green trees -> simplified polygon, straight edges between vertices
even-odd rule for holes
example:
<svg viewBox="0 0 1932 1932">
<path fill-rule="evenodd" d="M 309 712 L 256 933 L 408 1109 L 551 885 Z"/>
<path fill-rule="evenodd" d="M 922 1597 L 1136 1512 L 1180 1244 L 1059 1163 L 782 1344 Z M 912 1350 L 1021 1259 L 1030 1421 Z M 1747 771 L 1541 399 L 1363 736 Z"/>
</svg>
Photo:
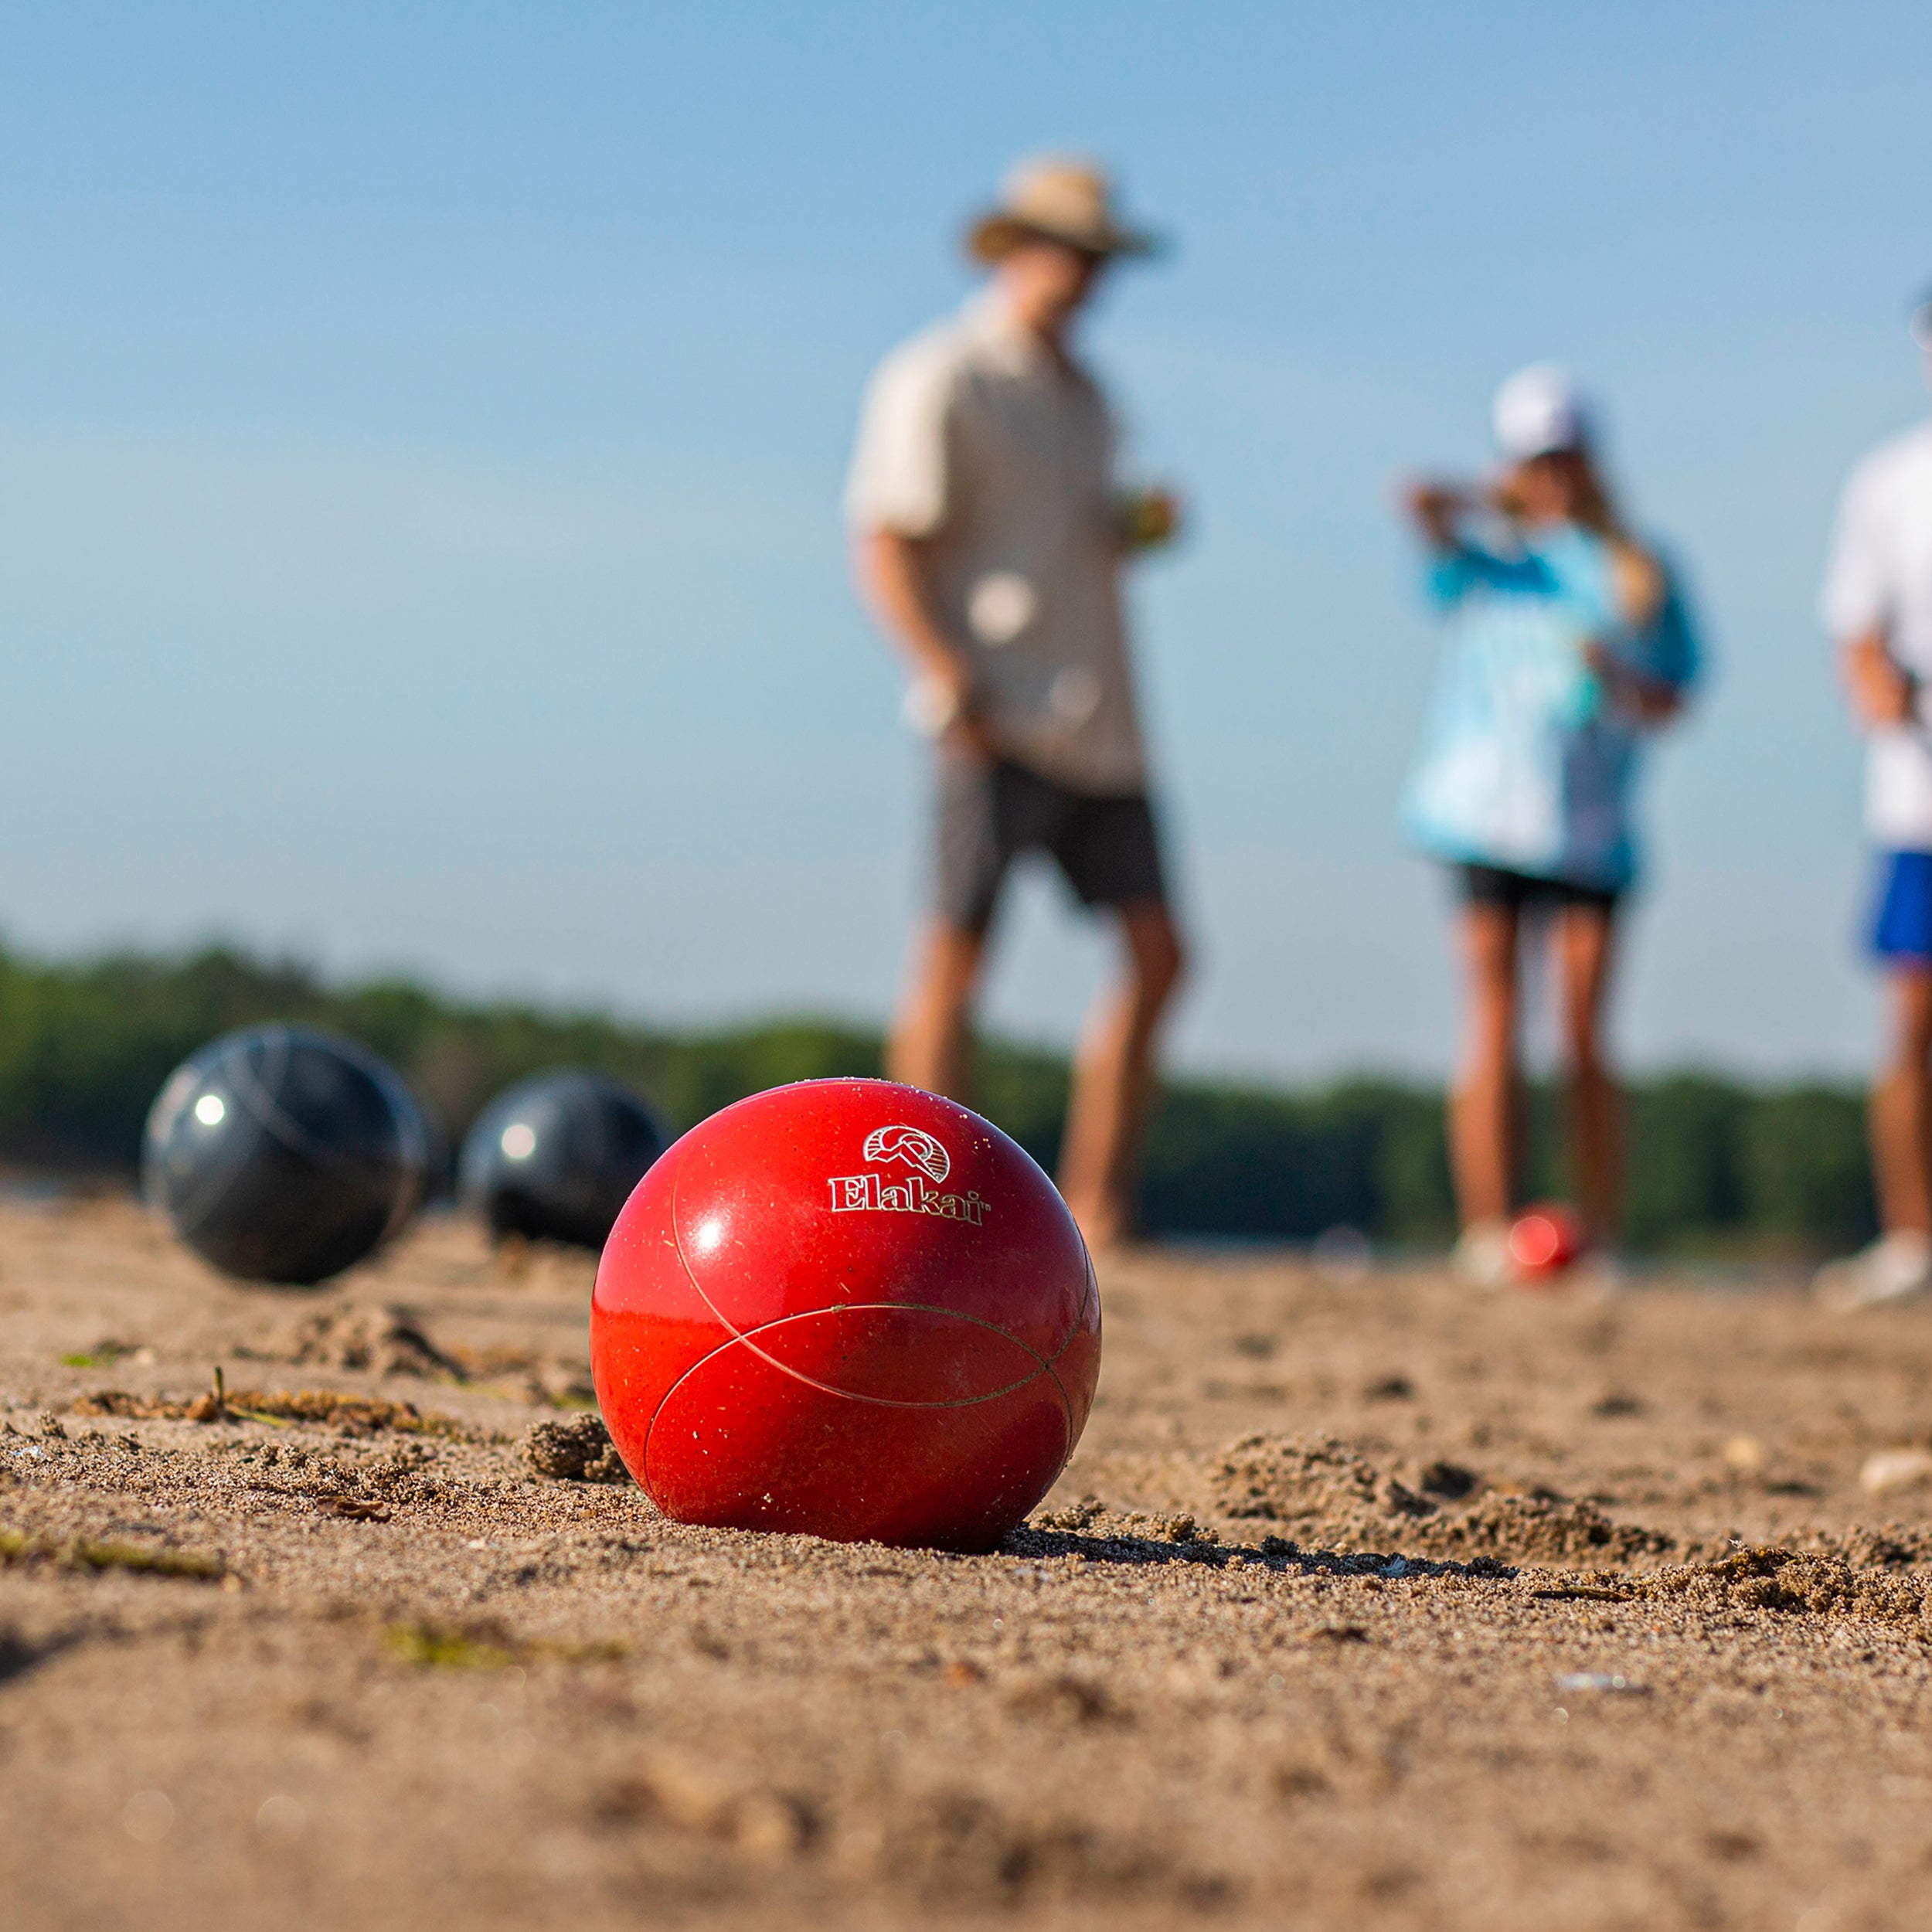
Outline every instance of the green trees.
<svg viewBox="0 0 1932 1932">
<path fill-rule="evenodd" d="M 40 964 L 0 952 L 0 1161 L 33 1167 L 132 1169 L 147 1107 L 169 1069 L 206 1040 L 230 1028 L 276 1017 L 330 1026 L 363 1039 L 404 1070 L 456 1139 L 492 1094 L 522 1074 L 560 1063 L 595 1065 L 635 1082 L 679 1128 L 748 1093 L 792 1080 L 880 1070 L 878 1036 L 855 1028 L 800 1019 L 701 1036 L 664 1033 L 598 1015 L 454 1002 L 406 982 L 331 989 L 301 967 L 216 949 L 179 961 L 128 955 L 68 964 Z M 1439 1093 L 1398 1081 L 1357 1080 L 1302 1094 L 1187 1080 L 1169 1087 L 1152 1126 L 1145 1196 L 1148 1224 L 1161 1233 L 1303 1239 L 1342 1223 L 1393 1243 L 1439 1244 L 1454 1225 Z M 1822 1253 L 1852 1247 L 1874 1224 L 1859 1095 L 1821 1086 L 1762 1092 L 1710 1073 L 1684 1073 L 1641 1083 L 1632 1093 L 1628 1231 L 1632 1246 L 1655 1252 L 1744 1256 Z M 1068 1070 L 1055 1055 L 990 1043 L 981 1056 L 982 1108 L 1050 1167 L 1064 1117 Z M 1553 1094 L 1534 1095 L 1535 1192 L 1560 1192 Z"/>
</svg>

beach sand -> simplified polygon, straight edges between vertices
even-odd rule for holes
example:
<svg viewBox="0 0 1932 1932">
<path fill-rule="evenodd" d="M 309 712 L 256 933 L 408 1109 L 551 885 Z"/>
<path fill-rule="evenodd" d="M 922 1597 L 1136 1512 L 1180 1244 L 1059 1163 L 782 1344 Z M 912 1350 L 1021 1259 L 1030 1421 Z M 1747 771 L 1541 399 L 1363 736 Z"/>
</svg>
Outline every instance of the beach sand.
<svg viewBox="0 0 1932 1932">
<path fill-rule="evenodd" d="M 216 1279 L 121 1198 L 0 1208 L 0 1890 L 9 1928 L 944 1926 L 1543 1927 L 1910 1928 L 1932 1923 L 1932 1487 L 1860 1485 L 1874 1454 L 1932 1447 L 1932 1309 L 1830 1317 L 1777 1280 L 1648 1279 L 1617 1296 L 1473 1294 L 1420 1266 L 1338 1281 L 1281 1257 L 1151 1250 L 1104 1265 L 1105 1355 L 1099 1406 L 1066 1478 L 1007 1553 L 975 1559 L 680 1528 L 628 1484 L 541 1475 L 528 1458 L 532 1430 L 583 1414 L 589 1261 L 549 1251 L 494 1255 L 464 1221 L 433 1217 L 376 1265 L 312 1294 L 251 1289 Z M 552 1428 L 546 1466 L 575 1466 Z"/>
</svg>

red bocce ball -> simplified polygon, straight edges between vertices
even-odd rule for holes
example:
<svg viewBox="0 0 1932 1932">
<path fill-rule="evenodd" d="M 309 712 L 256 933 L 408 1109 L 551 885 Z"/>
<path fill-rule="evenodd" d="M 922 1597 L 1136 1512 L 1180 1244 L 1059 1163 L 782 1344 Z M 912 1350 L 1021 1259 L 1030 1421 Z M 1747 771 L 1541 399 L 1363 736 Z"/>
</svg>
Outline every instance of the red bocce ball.
<svg viewBox="0 0 1932 1932">
<path fill-rule="evenodd" d="M 660 1508 L 685 1522 L 970 1550 L 991 1549 L 1045 1495 L 1078 1441 L 1094 1396 L 1100 1355 L 1098 1290 L 1079 1230 L 1046 1175 L 1018 1145 L 978 1116 L 946 1100 L 885 1081 L 849 1079 L 801 1083 L 753 1096 L 702 1122 L 660 1158 L 631 1196 L 603 1250 L 590 1324 L 593 1373 L 603 1416 L 627 1468 Z"/>
<path fill-rule="evenodd" d="M 1540 1203 L 1522 1210 L 1512 1223 L 1509 1236 L 1509 1259 L 1517 1280 L 1528 1285 L 1543 1285 L 1569 1270 L 1583 1255 L 1588 1244 L 1587 1233 L 1575 1213 L 1561 1203 Z"/>
</svg>

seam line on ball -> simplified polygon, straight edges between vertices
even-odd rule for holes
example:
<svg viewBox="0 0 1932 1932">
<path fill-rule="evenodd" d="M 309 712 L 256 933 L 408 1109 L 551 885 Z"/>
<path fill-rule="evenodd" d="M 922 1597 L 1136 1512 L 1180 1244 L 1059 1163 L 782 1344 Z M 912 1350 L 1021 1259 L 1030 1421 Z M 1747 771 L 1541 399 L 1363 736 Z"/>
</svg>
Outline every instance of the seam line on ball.
<svg viewBox="0 0 1932 1932">
<path fill-rule="evenodd" d="M 1089 1257 L 1087 1261 L 1087 1286 L 1073 1323 L 1060 1345 L 1046 1360 L 1049 1367 L 1056 1365 L 1080 1333 L 1090 1306 L 1093 1307 L 1097 1323 L 1099 1311 L 1098 1284 Z"/>
<path fill-rule="evenodd" d="M 736 1332 L 686 1368 L 660 1398 L 645 1436 L 647 1443 L 665 1406 L 683 1383 L 715 1358 L 738 1344 L 776 1370 L 830 1396 L 869 1405 L 910 1410 L 967 1408 L 1009 1396 L 1029 1386 L 1043 1374 L 1049 1376 L 1068 1411 L 1070 1428 L 1070 1403 L 1049 1364 L 1005 1332 L 951 1310 L 923 1304 L 899 1303 L 837 1304 L 837 1313 L 906 1310 L 949 1317 L 989 1329 L 1029 1355 L 1038 1366 L 1032 1372 L 1012 1384 L 978 1396 L 944 1400 L 913 1401 L 860 1394 L 818 1380 L 759 1348 L 751 1338 L 770 1328 L 835 1311 L 832 1308 L 775 1318 L 748 1332 Z"/>
<path fill-rule="evenodd" d="M 675 1252 L 692 1287 L 719 1324 L 736 1338 L 740 1334 L 735 1323 L 725 1316 L 698 1280 L 682 1246 L 679 1193 L 682 1165 L 682 1160 L 671 1177 L 670 1227 Z"/>
<path fill-rule="evenodd" d="M 290 1151 L 336 1172 L 352 1172 L 367 1164 L 360 1156 L 346 1155 L 308 1133 L 295 1117 L 280 1104 L 270 1087 L 243 1059 L 232 1078 L 235 1094 L 261 1126 Z M 263 1029 L 265 1044 L 273 1034 L 274 1059 L 264 1060 L 264 1071 L 279 1077 L 291 1058 L 296 1043 L 294 1029 L 284 1024 Z M 367 1069 L 353 1062 L 366 1078 Z"/>
<path fill-rule="evenodd" d="M 1066 1424 L 1068 1446 L 1066 1459 L 1070 1460 L 1076 1444 L 1071 1401 L 1064 1384 L 1059 1377 L 1056 1369 L 1049 1364 L 1046 1371 L 1062 1400 L 1066 1415 Z M 1063 1471 L 1066 1464 L 1063 1459 L 1061 1467 Z"/>
<path fill-rule="evenodd" d="M 693 1291 L 734 1341 L 743 1341 L 776 1368 L 828 1393 L 886 1406 L 914 1407 L 968 1406 L 1021 1389 L 1060 1357 L 1079 1331 L 1079 1318 L 1052 1357 L 1044 1356 L 1009 1331 L 971 1313 L 937 1305 L 902 1302 L 841 1303 L 774 1318 L 743 1331 L 719 1308 L 700 1282 L 683 1250 L 679 1212 L 678 1189 L 682 1179 L 682 1162 L 672 1176 L 670 1223 L 675 1252 Z M 834 1308 L 855 1310 L 904 1310 L 939 1315 L 974 1325 L 997 1335 L 1029 1355 L 1038 1366 L 1034 1372 L 1006 1388 L 958 1403 L 898 1403 L 889 1399 L 855 1395 L 818 1382 L 750 1345 L 748 1337 L 784 1322 L 814 1318 Z"/>
</svg>

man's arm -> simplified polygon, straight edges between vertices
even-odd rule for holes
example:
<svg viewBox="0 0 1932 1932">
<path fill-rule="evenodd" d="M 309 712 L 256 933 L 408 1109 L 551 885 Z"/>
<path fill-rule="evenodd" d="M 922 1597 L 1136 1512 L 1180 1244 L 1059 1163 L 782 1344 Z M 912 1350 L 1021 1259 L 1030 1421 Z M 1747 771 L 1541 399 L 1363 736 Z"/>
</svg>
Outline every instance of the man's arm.
<svg viewBox="0 0 1932 1932">
<path fill-rule="evenodd" d="M 1840 668 L 1855 714 L 1866 729 L 1878 730 L 1896 726 L 1912 721 L 1917 682 L 1892 656 L 1882 629 L 1875 628 L 1843 643 L 1840 650 Z"/>
<path fill-rule="evenodd" d="M 991 760 L 997 751 L 978 710 L 978 696 L 970 662 L 937 618 L 927 587 L 924 541 L 886 529 L 873 529 L 858 536 L 853 566 L 862 594 L 880 625 L 907 659 L 920 686 L 934 695 L 930 726 L 934 736 L 947 736 L 975 756 Z"/>
</svg>

